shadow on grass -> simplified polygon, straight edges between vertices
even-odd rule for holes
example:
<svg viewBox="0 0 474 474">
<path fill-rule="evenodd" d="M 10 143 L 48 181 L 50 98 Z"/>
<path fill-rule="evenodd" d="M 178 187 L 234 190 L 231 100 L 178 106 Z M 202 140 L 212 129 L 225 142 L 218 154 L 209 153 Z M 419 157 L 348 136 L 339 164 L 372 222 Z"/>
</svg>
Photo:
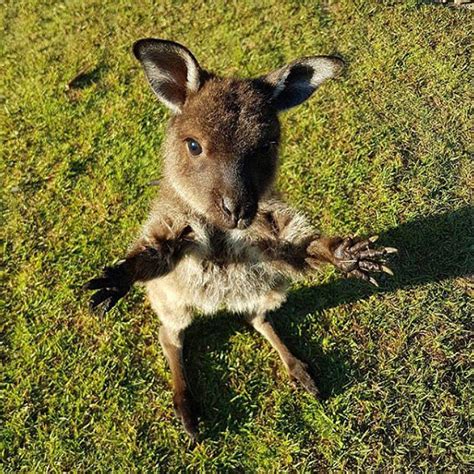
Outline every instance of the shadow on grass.
<svg viewBox="0 0 474 474">
<path fill-rule="evenodd" d="M 107 68 L 105 64 L 100 64 L 94 67 L 89 66 L 80 71 L 72 78 L 69 81 L 65 86 L 65 93 L 70 103 L 73 104 L 81 100 L 84 91 L 94 85 L 99 85 L 107 71 Z M 107 93 L 106 89 L 102 86 L 102 94 Z M 100 89 L 96 89 L 96 94 L 99 93 Z"/>
<path fill-rule="evenodd" d="M 416 219 L 380 234 L 380 244 L 399 247 L 399 257 L 393 266 L 396 271 L 395 277 L 383 280 L 380 290 L 353 280 L 342 279 L 314 287 L 300 289 L 290 293 L 286 304 L 273 315 L 273 322 L 276 330 L 294 353 L 303 360 L 310 361 L 323 398 L 327 398 L 341 392 L 350 381 L 358 378 L 357 369 L 343 352 L 324 352 L 319 343 L 310 345 L 299 335 L 306 316 L 312 313 L 365 299 L 376 293 L 387 293 L 402 288 L 408 288 L 457 277 L 471 278 L 474 272 L 473 247 L 474 207 L 466 206 L 453 212 Z M 207 386 L 203 387 L 206 395 L 213 394 L 212 399 L 201 400 L 204 393 L 194 393 L 200 405 L 205 428 L 211 437 L 226 429 L 237 432 L 243 423 L 253 417 L 247 401 L 225 384 L 225 361 L 220 362 L 212 368 L 216 376 L 211 375 L 197 353 L 204 351 L 229 351 L 229 337 L 242 328 L 242 320 L 223 314 L 216 318 L 199 320 L 190 329 L 188 336 L 187 361 L 191 385 L 196 392 L 198 378 L 204 371 Z"/>
<path fill-rule="evenodd" d="M 188 382 L 201 419 L 203 424 L 202 428 L 207 438 L 211 438 L 226 429 L 236 432 L 242 424 L 251 417 L 248 405 L 231 386 L 226 382 L 230 374 L 224 357 L 217 357 L 210 363 L 209 354 L 217 353 L 224 355 L 232 350 L 230 340 L 232 335 L 245 329 L 245 324 L 242 318 L 229 315 L 223 312 L 211 318 L 198 318 L 189 329 L 186 337 L 185 352 L 185 363 Z"/>
<path fill-rule="evenodd" d="M 101 79 L 104 74 L 106 69 L 102 64 L 92 68 L 86 68 L 77 73 L 68 83 L 65 90 L 80 89 L 84 89 L 96 83 Z"/>
<path fill-rule="evenodd" d="M 401 288 L 407 288 L 458 277 L 472 278 L 474 271 L 474 206 L 467 206 L 450 213 L 435 215 L 411 221 L 380 234 L 379 245 L 393 246 L 399 248 L 399 258 L 394 263 L 395 276 L 383 280 L 382 288 L 377 289 L 357 281 L 343 279 L 310 288 L 306 288 L 290 293 L 286 305 L 292 305 L 300 312 L 307 313 L 321 310 L 364 299 L 375 293 L 391 292 Z"/>
<path fill-rule="evenodd" d="M 364 285 L 354 285 L 345 279 L 326 285 L 322 285 L 311 289 L 314 297 L 320 296 L 324 300 L 322 308 L 319 304 L 313 305 L 313 310 L 354 302 L 378 292 L 389 292 L 402 288 L 408 288 L 459 277 L 472 278 L 474 271 L 474 206 L 466 206 L 450 213 L 440 214 L 418 219 L 401 225 L 380 235 L 380 241 L 382 245 L 390 245 L 399 248 L 399 258 L 396 264 L 396 275 L 386 281 L 380 290 L 368 288 Z"/>
</svg>

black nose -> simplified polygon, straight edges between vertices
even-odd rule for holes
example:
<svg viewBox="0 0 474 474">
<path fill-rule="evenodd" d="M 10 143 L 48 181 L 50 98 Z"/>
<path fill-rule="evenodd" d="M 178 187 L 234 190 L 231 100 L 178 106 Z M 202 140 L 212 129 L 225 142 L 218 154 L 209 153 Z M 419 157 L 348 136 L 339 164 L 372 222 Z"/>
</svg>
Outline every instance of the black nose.
<svg viewBox="0 0 474 474">
<path fill-rule="evenodd" d="M 239 229 L 243 229 L 247 227 L 250 223 L 251 219 L 248 212 L 245 212 L 244 206 L 240 205 L 236 200 L 228 196 L 224 196 L 221 202 L 221 206 L 222 210 L 226 217 L 229 223 L 232 228 L 238 227 Z"/>
<path fill-rule="evenodd" d="M 224 213 L 233 226 L 236 228 L 239 217 L 240 210 L 238 205 L 235 200 L 225 195 L 222 199 L 221 206 Z"/>
</svg>

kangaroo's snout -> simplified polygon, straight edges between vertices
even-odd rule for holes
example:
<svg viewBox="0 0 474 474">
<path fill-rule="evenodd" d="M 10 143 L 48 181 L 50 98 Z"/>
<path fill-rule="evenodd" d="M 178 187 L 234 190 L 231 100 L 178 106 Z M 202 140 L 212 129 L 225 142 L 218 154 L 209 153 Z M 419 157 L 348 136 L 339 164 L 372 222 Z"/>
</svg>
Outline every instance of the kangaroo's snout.
<svg viewBox="0 0 474 474">
<path fill-rule="evenodd" d="M 230 228 L 244 229 L 250 226 L 255 216 L 257 207 L 255 203 L 251 202 L 239 202 L 239 200 L 225 195 L 220 202 L 220 209 L 222 210 L 224 217 L 229 224 Z"/>
</svg>

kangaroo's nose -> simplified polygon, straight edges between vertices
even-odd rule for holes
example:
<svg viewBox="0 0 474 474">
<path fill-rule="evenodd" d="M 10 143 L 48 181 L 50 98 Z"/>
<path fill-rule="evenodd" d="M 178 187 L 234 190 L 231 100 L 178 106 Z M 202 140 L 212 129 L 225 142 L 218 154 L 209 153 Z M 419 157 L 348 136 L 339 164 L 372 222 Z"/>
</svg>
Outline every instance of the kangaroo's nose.
<svg viewBox="0 0 474 474">
<path fill-rule="evenodd" d="M 230 227 L 233 228 L 245 229 L 250 225 L 255 215 L 256 207 L 240 203 L 236 200 L 228 196 L 224 196 L 221 201 L 221 206 L 223 213 L 226 217 Z"/>
<path fill-rule="evenodd" d="M 221 206 L 224 213 L 234 227 L 236 226 L 238 221 L 240 212 L 240 208 L 234 199 L 228 196 L 224 196 L 222 199 Z"/>
</svg>

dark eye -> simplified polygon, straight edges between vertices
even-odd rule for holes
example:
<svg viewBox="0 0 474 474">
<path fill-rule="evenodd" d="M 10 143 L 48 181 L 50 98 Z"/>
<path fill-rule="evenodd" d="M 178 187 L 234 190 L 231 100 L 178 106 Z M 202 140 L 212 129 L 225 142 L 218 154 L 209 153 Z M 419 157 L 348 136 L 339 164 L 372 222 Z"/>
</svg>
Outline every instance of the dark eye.
<svg viewBox="0 0 474 474">
<path fill-rule="evenodd" d="M 201 154 L 202 152 L 202 148 L 200 144 L 194 139 L 190 138 L 186 139 L 188 149 L 191 155 L 196 156 Z"/>
</svg>

